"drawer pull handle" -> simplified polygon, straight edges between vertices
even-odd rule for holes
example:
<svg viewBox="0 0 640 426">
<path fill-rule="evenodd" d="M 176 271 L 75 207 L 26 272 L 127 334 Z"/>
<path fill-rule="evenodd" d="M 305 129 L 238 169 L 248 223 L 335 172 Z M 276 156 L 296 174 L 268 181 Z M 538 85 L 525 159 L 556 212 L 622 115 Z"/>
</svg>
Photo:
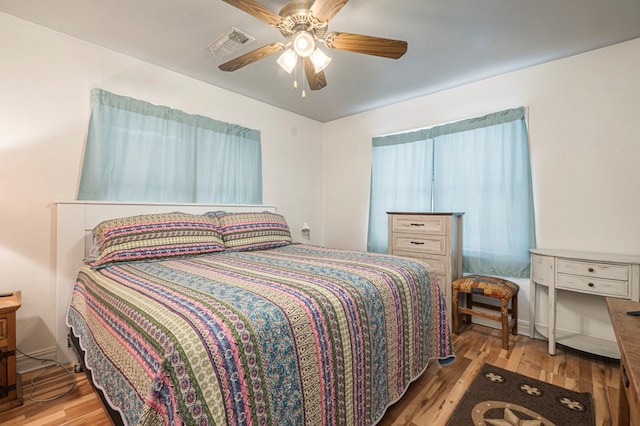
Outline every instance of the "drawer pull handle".
<svg viewBox="0 0 640 426">
<path fill-rule="evenodd" d="M 594 283 L 590 282 L 588 284 L 589 287 L 594 287 Z"/>
<path fill-rule="evenodd" d="M 590 268 L 592 267 L 588 268 L 588 271 L 592 273 L 594 272 L 594 268 Z"/>
<path fill-rule="evenodd" d="M 426 243 L 422 242 L 411 241 L 410 243 L 416 245 L 423 245 Z"/>
<path fill-rule="evenodd" d="M 409 225 L 414 226 L 423 226 L 426 224 L 422 223 L 412 223 Z"/>
</svg>

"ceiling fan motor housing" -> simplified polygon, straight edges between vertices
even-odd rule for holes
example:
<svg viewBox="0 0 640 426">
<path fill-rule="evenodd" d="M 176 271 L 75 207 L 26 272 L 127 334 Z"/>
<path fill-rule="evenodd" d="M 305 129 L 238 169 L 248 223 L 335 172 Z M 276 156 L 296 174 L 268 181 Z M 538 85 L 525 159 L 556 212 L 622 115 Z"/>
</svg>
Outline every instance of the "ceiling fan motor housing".
<svg viewBox="0 0 640 426">
<path fill-rule="evenodd" d="M 313 17 L 310 11 L 313 1 L 305 0 L 293 0 L 284 5 L 278 14 L 283 18 L 278 27 L 282 35 L 291 41 L 298 31 L 305 31 L 311 33 L 316 40 L 322 40 L 327 32 L 328 26 L 328 22 L 323 22 Z"/>
</svg>

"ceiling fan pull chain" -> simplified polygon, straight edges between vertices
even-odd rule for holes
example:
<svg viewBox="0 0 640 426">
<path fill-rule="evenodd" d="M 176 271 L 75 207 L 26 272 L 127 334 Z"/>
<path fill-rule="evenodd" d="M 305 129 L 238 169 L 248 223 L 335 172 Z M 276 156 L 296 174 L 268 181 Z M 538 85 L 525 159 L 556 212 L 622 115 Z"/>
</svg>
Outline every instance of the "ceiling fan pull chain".
<svg viewBox="0 0 640 426">
<path fill-rule="evenodd" d="M 305 78 L 303 74 L 301 78 L 302 82 L 302 89 L 301 96 L 303 99 L 306 98 L 305 83 Z M 301 73 L 302 75 L 302 70 Z"/>
</svg>

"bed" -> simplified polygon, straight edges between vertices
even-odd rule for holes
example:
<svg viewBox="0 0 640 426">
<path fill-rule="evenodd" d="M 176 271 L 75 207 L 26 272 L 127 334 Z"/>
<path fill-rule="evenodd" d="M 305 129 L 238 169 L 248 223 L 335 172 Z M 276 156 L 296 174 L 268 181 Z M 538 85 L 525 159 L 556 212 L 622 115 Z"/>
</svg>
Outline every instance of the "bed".
<svg viewBox="0 0 640 426">
<path fill-rule="evenodd" d="M 65 320 L 72 338 L 79 342 L 82 360 L 119 424 L 206 424 L 305 425 L 340 424 L 369 425 L 379 421 L 388 406 L 399 399 L 431 361 L 447 364 L 454 359 L 445 304 L 434 274 L 423 262 L 399 257 L 294 243 L 285 218 L 273 211 L 253 212 L 212 211 L 200 214 L 178 212 L 137 215 L 102 222 L 94 229 L 98 253 L 78 270 Z"/>
</svg>

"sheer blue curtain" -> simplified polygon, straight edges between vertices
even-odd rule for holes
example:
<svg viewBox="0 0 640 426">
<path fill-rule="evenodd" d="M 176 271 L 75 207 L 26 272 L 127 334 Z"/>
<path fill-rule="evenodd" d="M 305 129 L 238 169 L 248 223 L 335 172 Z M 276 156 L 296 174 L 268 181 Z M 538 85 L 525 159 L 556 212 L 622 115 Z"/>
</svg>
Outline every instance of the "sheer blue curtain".
<svg viewBox="0 0 640 426">
<path fill-rule="evenodd" d="M 254 130 L 134 99 L 117 95 L 95 88 L 91 93 L 91 113 L 78 196 L 81 200 L 226 203 L 262 203 L 261 157 L 260 132 Z"/>
<path fill-rule="evenodd" d="M 424 173 L 416 174 L 413 169 L 420 164 L 432 161 L 433 167 L 428 166 L 428 181 L 433 183 L 430 202 L 421 202 L 421 208 L 411 205 L 410 211 L 464 212 L 463 225 L 464 272 L 515 277 L 529 276 L 529 248 L 535 247 L 534 212 L 527 132 L 523 107 L 419 131 L 373 139 L 373 156 L 369 237 L 369 250 L 382 252 L 386 251 L 387 224 L 381 227 L 379 218 L 391 210 L 402 210 L 392 203 L 374 204 L 373 199 L 385 199 L 383 194 L 391 192 L 405 193 L 392 183 L 386 186 L 379 183 L 394 175 L 401 175 L 398 184 L 411 178 L 425 179 Z M 424 158 L 406 157 L 400 147 L 409 143 L 429 145 L 433 151 Z M 408 198 L 422 199 L 424 194 L 404 194 Z M 390 167 L 381 174 L 380 169 L 385 162 Z M 384 160 L 380 155 L 384 150 Z"/>
<path fill-rule="evenodd" d="M 371 181 L 370 208 L 367 250 L 382 253 L 387 251 L 387 233 L 388 225 L 386 211 L 431 211 L 432 201 L 432 192 L 433 142 L 429 140 L 407 141 L 398 144 L 396 139 L 381 141 L 373 150 Z"/>
</svg>

